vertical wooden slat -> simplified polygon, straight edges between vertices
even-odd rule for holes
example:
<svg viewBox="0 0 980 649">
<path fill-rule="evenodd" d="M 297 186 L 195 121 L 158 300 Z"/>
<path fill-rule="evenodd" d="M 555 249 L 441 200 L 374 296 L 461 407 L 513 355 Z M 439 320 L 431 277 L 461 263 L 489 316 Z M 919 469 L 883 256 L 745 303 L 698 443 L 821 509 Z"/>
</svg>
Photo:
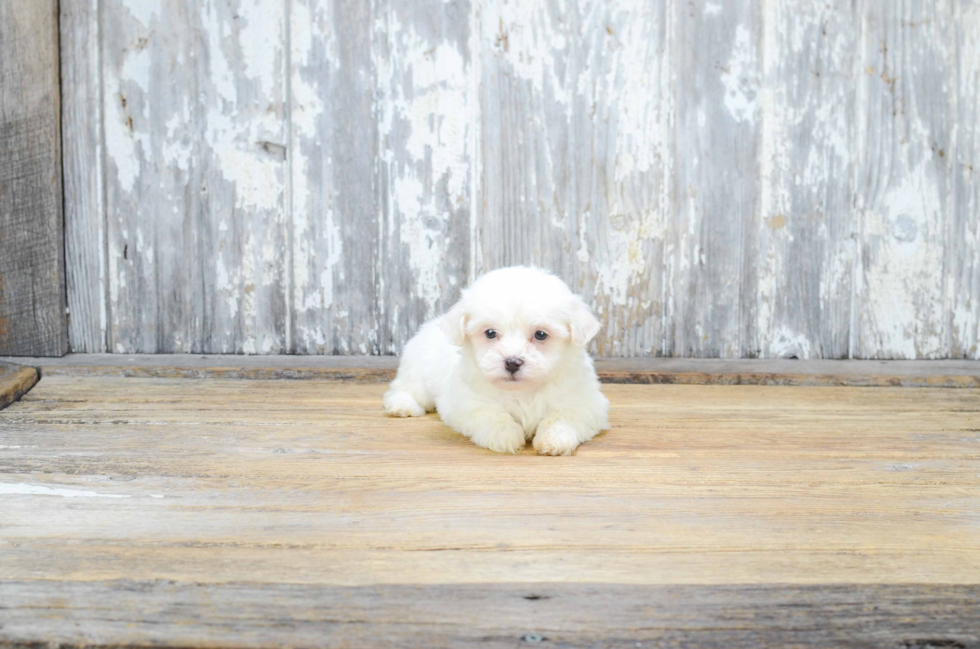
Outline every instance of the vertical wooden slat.
<svg viewBox="0 0 980 649">
<path fill-rule="evenodd" d="M 0 354 L 15 355 L 59 356 L 67 352 L 59 89 L 58 4 L 56 0 L 0 1 Z"/>
<path fill-rule="evenodd" d="M 953 3 L 956 44 L 955 74 L 952 83 L 956 96 L 954 119 L 956 137 L 952 152 L 947 153 L 954 186 L 954 211 L 951 216 L 946 255 L 948 276 L 945 307 L 949 330 L 949 355 L 956 358 L 980 359 L 980 3 L 975 0 L 957 0 Z"/>
<path fill-rule="evenodd" d="M 857 224 L 853 210 L 854 179 L 853 144 L 860 22 L 850 0 L 808 0 L 792 3 L 764 0 L 764 73 L 761 100 L 760 199 L 759 218 L 754 219 L 758 246 L 744 262 L 758 267 L 756 347 L 762 357 L 845 358 L 849 352 L 852 297 L 852 274 Z"/>
<path fill-rule="evenodd" d="M 483 6 L 481 36 L 482 96 L 481 100 L 482 202 L 476 225 L 479 272 L 511 264 L 535 264 L 554 270 L 593 305 L 605 326 L 593 349 L 601 354 L 630 356 L 660 353 L 662 342 L 662 265 L 666 227 L 669 216 L 670 132 L 671 107 L 666 30 L 668 6 L 663 3 L 621 2 L 540 3 L 491 3 Z"/>
<path fill-rule="evenodd" d="M 860 284 L 856 293 L 853 356 L 864 358 L 939 358 L 948 355 L 944 294 L 947 263 L 947 228 L 951 205 L 950 136 L 951 67 L 955 46 L 947 5 L 929 0 L 914 0 L 884 3 L 868 0 L 863 3 L 863 73 L 859 91 L 861 111 L 857 141 L 859 161 L 856 194 L 861 217 Z"/>
<path fill-rule="evenodd" d="M 372 60 L 373 16 L 372 3 L 355 0 L 291 0 L 291 149 L 293 284 L 290 306 L 293 314 L 292 352 L 308 354 L 378 353 L 376 290 L 379 257 L 378 150 L 375 114 L 375 73 Z"/>
<path fill-rule="evenodd" d="M 404 345 L 424 321 L 449 309 L 469 279 L 472 165 L 470 152 L 471 130 L 479 127 L 472 117 L 478 98 L 470 95 L 471 54 L 470 47 L 471 7 L 468 1 L 446 3 L 441 0 L 381 0 L 377 4 L 375 23 L 378 27 L 375 63 L 378 75 L 381 217 L 381 262 L 377 288 L 380 334 L 377 346 L 382 353 L 395 353 Z"/>
<path fill-rule="evenodd" d="M 99 0 L 75 0 L 60 3 L 61 82 L 65 221 L 66 275 L 69 313 L 69 346 L 73 352 L 106 352 L 107 346 L 105 205 L 104 198 L 102 110 L 99 15 Z"/>
<path fill-rule="evenodd" d="M 737 0 L 678 2 L 672 42 L 677 103 L 675 163 L 676 210 L 670 233 L 666 353 L 678 356 L 734 357 L 758 355 L 757 284 L 755 260 L 759 214 L 759 150 L 761 126 L 760 96 L 761 68 L 760 51 L 761 29 L 756 5 Z"/>
<path fill-rule="evenodd" d="M 109 284 L 112 352 L 144 352 L 273 353 L 287 351 L 288 223 L 285 200 L 287 141 L 286 137 L 285 8 L 283 3 L 218 2 L 105 0 L 102 15 Z"/>
</svg>

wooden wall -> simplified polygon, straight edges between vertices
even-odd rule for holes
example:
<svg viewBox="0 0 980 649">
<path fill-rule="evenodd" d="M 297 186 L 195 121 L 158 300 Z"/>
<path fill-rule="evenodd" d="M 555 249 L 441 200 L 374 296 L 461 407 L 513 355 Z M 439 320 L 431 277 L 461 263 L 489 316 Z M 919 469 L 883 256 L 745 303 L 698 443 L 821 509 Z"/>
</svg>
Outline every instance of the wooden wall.
<svg viewBox="0 0 980 649">
<path fill-rule="evenodd" d="M 60 356 L 68 350 L 66 321 L 64 238 L 63 229 L 58 67 L 59 58 L 57 0 L 0 0 L 0 355 Z"/>
<path fill-rule="evenodd" d="M 980 358 L 980 0 L 554 0 L 73 0 L 61 2 L 70 341 L 75 351 L 345 354 L 396 353 L 421 322 L 447 308 L 473 276 L 498 266 L 523 263 L 553 268 L 593 303 L 605 325 L 593 351 L 608 356 Z"/>
</svg>

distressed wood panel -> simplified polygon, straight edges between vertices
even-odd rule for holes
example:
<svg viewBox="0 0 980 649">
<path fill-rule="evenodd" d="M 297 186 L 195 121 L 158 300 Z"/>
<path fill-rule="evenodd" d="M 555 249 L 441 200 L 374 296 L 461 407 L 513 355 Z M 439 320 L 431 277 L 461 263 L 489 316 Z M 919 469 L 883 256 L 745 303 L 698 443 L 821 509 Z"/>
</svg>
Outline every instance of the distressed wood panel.
<svg viewBox="0 0 980 649">
<path fill-rule="evenodd" d="M 60 3 L 60 30 L 65 240 L 67 294 L 69 313 L 69 341 L 72 352 L 107 352 L 108 332 L 106 257 L 106 219 L 104 195 L 101 63 L 101 45 L 99 15 L 99 0 L 73 0 Z"/>
<path fill-rule="evenodd" d="M 108 240 L 110 347 L 114 352 L 163 352 L 280 353 L 287 350 L 286 284 L 287 280 L 286 137 L 285 8 L 282 3 L 219 2 L 103 0 L 102 13 Z"/>
<path fill-rule="evenodd" d="M 53 0 L 39 0 L 35 2 L 0 2 L 0 354 L 33 356 L 44 355 L 59 356 L 67 352 L 67 341 L 61 163 L 60 106 L 58 79 L 58 3 Z"/>
<path fill-rule="evenodd" d="M 287 0 L 281 3 L 87 0 L 64 7 L 65 76 L 66 191 L 72 345 L 84 351 L 345 354 L 396 354 L 422 321 L 445 310 L 474 275 L 504 265 L 528 262 L 553 269 L 594 304 L 605 326 L 592 350 L 610 356 L 976 358 L 980 323 L 980 189 L 976 171 L 978 5 L 972 0 L 920 0 L 892 3 L 805 0 L 792 6 L 772 0 L 645 3 L 635 0 L 552 2 Z"/>
<path fill-rule="evenodd" d="M 380 320 L 375 300 L 380 254 L 379 246 L 378 135 L 376 120 L 373 3 L 356 0 L 295 0 L 290 3 L 291 70 L 290 103 L 291 245 L 292 249 L 291 352 L 339 354 L 379 353 L 378 325 Z"/>
<path fill-rule="evenodd" d="M 613 404 L 610 431 L 580 448 L 574 458 L 492 454 L 448 429 L 436 416 L 393 422 L 378 408 L 385 384 L 79 377 L 46 377 L 20 401 L 0 414 L 0 574 L 6 580 L 172 580 L 176 582 L 337 585 L 539 582 L 637 584 L 977 584 L 980 579 L 980 537 L 976 530 L 980 497 L 976 390 L 648 385 L 603 385 Z"/>
<path fill-rule="evenodd" d="M 948 272 L 945 311 L 949 337 L 949 356 L 956 358 L 980 359 L 980 3 L 975 0 L 956 0 L 953 4 L 956 45 L 955 76 L 952 82 L 955 93 L 955 110 L 953 114 L 955 139 L 952 152 L 947 152 L 951 169 L 954 197 L 945 257 Z"/>
<path fill-rule="evenodd" d="M 742 586 L 625 586 L 617 584 L 531 584 L 415 585 L 348 587 L 296 585 L 174 583 L 149 580 L 62 582 L 0 581 L 0 595 L 7 605 L 0 611 L 0 641 L 11 647 L 50 643 L 65 649 L 97 646 L 210 647 L 310 646 L 348 649 L 384 646 L 507 649 L 536 644 L 572 648 L 695 647 L 725 649 L 771 647 L 882 649 L 977 648 L 980 625 L 974 612 L 980 603 L 980 586 L 918 585 L 876 586 L 849 584 L 808 586 L 788 585 Z"/>
<path fill-rule="evenodd" d="M 424 321 L 449 309 L 469 279 L 472 182 L 471 151 L 478 125 L 473 118 L 478 97 L 471 87 L 472 14 L 470 1 L 460 0 L 448 3 L 441 0 L 377 0 L 375 64 L 378 76 L 381 216 L 380 267 L 377 297 L 380 317 L 377 348 L 383 353 L 397 353 Z"/>
<path fill-rule="evenodd" d="M 678 2 L 671 40 L 676 81 L 675 213 L 670 225 L 670 257 L 667 267 L 668 312 L 665 350 L 668 355 L 724 357 L 757 356 L 757 268 L 755 262 L 759 200 L 760 93 L 762 80 L 761 49 L 762 27 L 756 5 L 737 0 Z"/>
<path fill-rule="evenodd" d="M 660 354 L 663 341 L 662 281 L 665 234 L 670 211 L 671 130 L 672 108 L 666 51 L 667 3 L 623 2 L 542 2 L 484 3 L 480 19 L 482 200 L 474 224 L 477 273 L 512 264 L 536 264 L 554 270 L 594 306 L 605 328 L 592 349 L 606 355 Z"/>
<path fill-rule="evenodd" d="M 743 263 L 757 265 L 755 346 L 751 349 L 763 357 L 846 358 L 850 350 L 853 267 L 857 225 L 853 212 L 855 165 L 851 146 L 855 136 L 856 84 L 860 37 L 859 18 L 851 0 L 811 0 L 789 3 L 767 0 L 764 4 L 764 64 L 761 94 L 760 206 L 755 220 L 757 246 Z"/>
<path fill-rule="evenodd" d="M 869 0 L 862 4 L 862 71 L 859 90 L 861 110 L 857 141 L 859 162 L 856 195 L 860 221 L 861 244 L 857 267 L 859 285 L 854 306 L 855 328 L 851 354 L 858 358 L 935 358 L 948 355 L 947 317 L 943 314 L 948 246 L 947 229 L 951 213 L 952 181 L 950 171 L 952 70 L 955 43 L 948 4 L 927 0 L 882 3 Z"/>
</svg>

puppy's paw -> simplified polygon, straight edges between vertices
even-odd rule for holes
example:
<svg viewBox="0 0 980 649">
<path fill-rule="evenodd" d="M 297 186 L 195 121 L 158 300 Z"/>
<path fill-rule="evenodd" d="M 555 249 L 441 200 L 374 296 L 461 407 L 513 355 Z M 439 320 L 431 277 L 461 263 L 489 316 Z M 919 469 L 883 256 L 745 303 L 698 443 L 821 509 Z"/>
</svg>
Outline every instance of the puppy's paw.
<svg viewBox="0 0 980 649">
<path fill-rule="evenodd" d="M 395 417 L 420 417 L 425 415 L 426 411 L 415 399 L 412 395 L 405 391 L 388 391 L 384 397 L 384 408 L 387 415 Z"/>
<path fill-rule="evenodd" d="M 533 441 L 533 447 L 540 455 L 567 456 L 572 455 L 580 443 L 578 435 L 574 428 L 567 423 L 559 420 L 539 427 Z"/>
<path fill-rule="evenodd" d="M 508 416 L 501 416 L 498 420 L 488 424 L 486 428 L 470 438 L 477 445 L 499 453 L 519 453 L 524 447 L 526 442 L 523 428 Z"/>
</svg>

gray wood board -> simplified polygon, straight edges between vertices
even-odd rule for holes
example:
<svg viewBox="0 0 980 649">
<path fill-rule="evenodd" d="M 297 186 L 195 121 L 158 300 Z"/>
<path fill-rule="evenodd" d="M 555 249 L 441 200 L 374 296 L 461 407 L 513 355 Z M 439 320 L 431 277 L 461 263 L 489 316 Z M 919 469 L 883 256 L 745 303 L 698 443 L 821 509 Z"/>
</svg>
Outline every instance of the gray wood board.
<svg viewBox="0 0 980 649">
<path fill-rule="evenodd" d="M 58 3 L 54 0 L 40 0 L 35 2 L 3 2 L 0 6 L 0 353 L 29 356 L 58 356 L 66 353 L 68 343 L 65 298 L 65 280 L 58 59 Z"/>
<path fill-rule="evenodd" d="M 663 358 L 600 358 L 595 361 L 601 381 L 609 383 L 678 383 L 831 386 L 980 387 L 980 361 L 859 361 L 816 360 L 806 361 L 746 359 L 742 360 Z M 393 378 L 399 360 L 389 356 L 261 356 L 221 355 L 203 356 L 180 354 L 166 355 L 70 354 L 62 358 L 20 359 L 25 363 L 37 366 L 45 376 L 110 376 L 188 378 L 293 379 L 319 379 L 370 382 L 386 381 Z"/>
<path fill-rule="evenodd" d="M 630 586 L 607 584 L 388 585 L 353 587 L 239 583 L 211 584 L 131 580 L 72 582 L 42 580 L 0 582 L 0 647 L 27 647 L 42 643 L 66 647 L 152 646 L 167 647 L 227 646 L 408 647 L 498 647 L 537 646 L 580 647 L 748 647 L 771 646 L 818 647 L 950 647 L 966 649 L 980 648 L 980 624 L 975 613 L 980 603 L 979 586 L 908 585 L 758 586 Z"/>
<path fill-rule="evenodd" d="M 64 170 L 65 248 L 67 269 L 67 295 L 69 314 L 69 340 L 72 351 L 96 353 L 107 351 L 108 322 L 105 214 L 102 125 L 101 44 L 98 14 L 99 0 L 74 0 L 60 3 L 61 93 Z"/>
<path fill-rule="evenodd" d="M 232 1 L 218 8 L 167 0 L 157 8 L 124 0 L 88 0 L 63 7 L 65 102 L 65 155 L 71 339 L 75 351 L 344 354 L 396 354 L 423 321 L 444 311 L 476 275 L 505 264 L 537 264 L 554 270 L 591 302 L 605 325 L 591 350 L 599 355 L 797 358 L 980 358 L 980 144 L 976 136 L 980 9 L 974 1 L 908 3 L 719 1 L 521 3 L 306 0 L 256 5 Z"/>
</svg>

